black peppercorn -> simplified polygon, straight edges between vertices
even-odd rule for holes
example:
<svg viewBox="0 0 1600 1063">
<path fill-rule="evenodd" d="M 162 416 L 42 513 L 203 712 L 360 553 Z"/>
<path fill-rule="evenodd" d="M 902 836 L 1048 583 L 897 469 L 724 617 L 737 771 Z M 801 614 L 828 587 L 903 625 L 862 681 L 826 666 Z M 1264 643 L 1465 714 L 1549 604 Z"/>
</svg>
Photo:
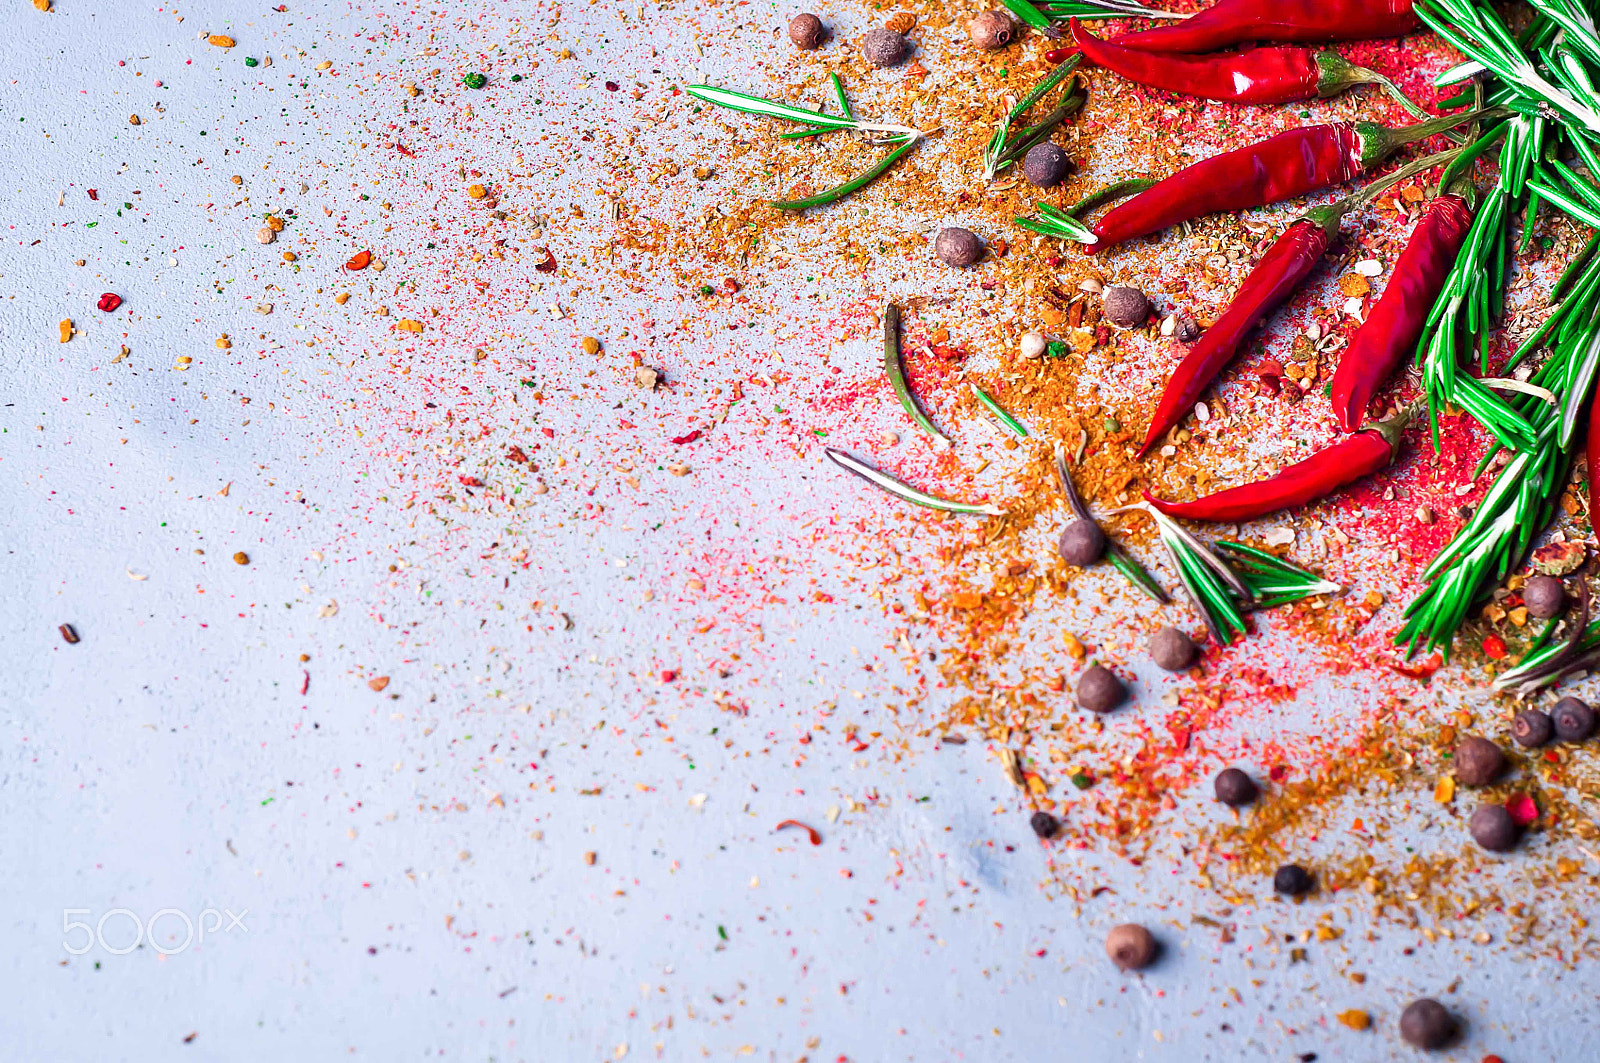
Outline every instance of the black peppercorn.
<svg viewBox="0 0 1600 1063">
<path fill-rule="evenodd" d="M 1159 629 L 1150 639 L 1148 647 L 1152 660 L 1163 670 L 1174 672 L 1186 669 L 1193 663 L 1196 653 L 1196 645 L 1185 633 L 1170 625 Z"/>
<path fill-rule="evenodd" d="M 1149 931 L 1140 924 L 1123 924 L 1115 927 L 1108 933 L 1105 946 L 1108 957 L 1123 971 L 1143 969 L 1154 961 L 1159 950 L 1159 945 Z"/>
<path fill-rule="evenodd" d="M 1047 839 L 1054 836 L 1059 829 L 1059 822 L 1055 816 L 1047 812 L 1037 811 L 1030 816 L 1029 824 L 1032 830 L 1041 838 Z"/>
<path fill-rule="evenodd" d="M 1058 553 L 1066 563 L 1080 567 L 1086 567 L 1095 563 L 1103 557 L 1107 548 L 1107 540 L 1103 531 L 1092 521 L 1079 519 L 1071 522 L 1063 530 L 1058 541 Z"/>
<path fill-rule="evenodd" d="M 1498 744 L 1479 736 L 1468 736 L 1459 743 L 1454 754 L 1454 772 L 1457 780 L 1464 785 L 1472 787 L 1486 786 L 1491 783 L 1504 771 L 1506 764 L 1504 755 Z"/>
<path fill-rule="evenodd" d="M 909 51 L 909 44 L 905 37 L 894 31 L 880 26 L 867 31 L 863 38 L 861 48 L 863 57 L 874 66 L 882 68 L 895 66 L 904 61 Z"/>
<path fill-rule="evenodd" d="M 802 50 L 814 50 L 822 44 L 826 36 L 826 29 L 818 16 L 811 13 L 802 13 L 794 17 L 788 25 L 788 35 L 793 44 Z"/>
<path fill-rule="evenodd" d="M 1513 739 L 1523 748 L 1538 748 L 1550 742 L 1554 734 L 1554 726 L 1550 715 L 1539 710 L 1530 709 L 1520 712 L 1514 719 L 1511 727 Z"/>
<path fill-rule="evenodd" d="M 1226 805 L 1236 808 L 1251 803 L 1257 798 L 1259 791 L 1257 786 L 1250 776 L 1240 769 L 1229 767 L 1218 773 L 1214 781 L 1214 789 L 1217 799 Z"/>
<path fill-rule="evenodd" d="M 1567 596 L 1563 583 L 1556 577 L 1541 574 L 1530 578 L 1523 587 L 1523 594 L 1524 603 L 1529 613 L 1537 618 L 1548 619 L 1558 616 L 1565 610 L 1567 603 Z"/>
<path fill-rule="evenodd" d="M 1102 315 L 1107 322 L 1122 328 L 1136 328 L 1145 324 L 1151 311 L 1151 304 L 1146 295 L 1136 288 L 1124 286 L 1113 286 L 1105 290 L 1102 303 Z"/>
<path fill-rule="evenodd" d="M 1434 1049 L 1446 1046 L 1453 1038 L 1457 1030 L 1456 1020 L 1442 1004 L 1432 998 L 1421 998 L 1409 1004 L 1403 1011 L 1399 1021 L 1400 1032 L 1403 1039 L 1415 1047 L 1426 1049 Z"/>
<path fill-rule="evenodd" d="M 1552 711 L 1551 716 L 1556 737 L 1564 741 L 1577 742 L 1585 740 L 1594 733 L 1596 726 L 1596 714 L 1588 704 L 1574 697 L 1567 697 L 1559 700 Z"/>
<path fill-rule="evenodd" d="M 1485 804 L 1475 810 L 1469 821 L 1469 832 L 1474 840 L 1484 849 L 1495 852 L 1504 852 L 1513 848 L 1520 833 L 1520 829 L 1508 810 L 1502 805 Z"/>
<path fill-rule="evenodd" d="M 1032 184 L 1038 187 L 1048 187 L 1058 184 L 1067 177 L 1071 169 L 1071 163 L 1065 151 L 1056 145 L 1047 141 L 1036 145 L 1028 150 L 1023 159 L 1023 175 Z"/>
<path fill-rule="evenodd" d="M 1110 712 L 1124 702 L 1128 695 L 1127 689 L 1119 678 L 1107 668 L 1097 664 L 1089 667 L 1079 679 L 1076 690 L 1076 699 L 1079 706 L 1089 711 L 1099 714 Z"/>
<path fill-rule="evenodd" d="M 981 259 L 984 250 L 982 242 L 978 236 L 966 228 L 955 226 L 941 228 L 936 237 L 934 243 L 934 249 L 938 258 L 947 265 L 954 267 L 965 267 L 973 265 Z"/>
<path fill-rule="evenodd" d="M 1286 864 L 1277 869 L 1274 875 L 1273 885 L 1276 892 L 1292 896 L 1300 896 L 1310 891 L 1314 883 L 1311 873 L 1299 864 Z"/>
</svg>

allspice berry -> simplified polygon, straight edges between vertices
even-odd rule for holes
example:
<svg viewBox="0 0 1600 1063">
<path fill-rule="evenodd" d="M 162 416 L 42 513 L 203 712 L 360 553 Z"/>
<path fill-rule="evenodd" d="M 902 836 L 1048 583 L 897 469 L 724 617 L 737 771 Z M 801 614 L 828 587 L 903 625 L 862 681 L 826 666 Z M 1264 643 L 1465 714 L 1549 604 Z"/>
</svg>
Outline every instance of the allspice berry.
<svg viewBox="0 0 1600 1063">
<path fill-rule="evenodd" d="M 1472 787 L 1487 786 L 1502 774 L 1506 766 L 1505 757 L 1500 747 L 1491 740 L 1478 736 L 1468 736 L 1459 743 L 1455 751 L 1453 760 L 1455 777 L 1461 784 Z"/>
<path fill-rule="evenodd" d="M 1193 641 L 1184 633 L 1175 627 L 1168 625 L 1158 630 L 1149 641 L 1148 647 L 1151 658 L 1162 669 L 1171 672 L 1181 671 L 1190 667 L 1196 655 L 1196 647 Z"/>
<path fill-rule="evenodd" d="M 1562 581 L 1555 577 L 1541 574 L 1530 578 L 1523 587 L 1524 604 L 1531 615 L 1543 619 L 1549 619 L 1560 615 L 1565 611 L 1567 603 L 1567 595 Z"/>
<path fill-rule="evenodd" d="M 1036 811 L 1030 816 L 1029 824 L 1034 833 L 1041 838 L 1047 839 L 1052 837 L 1059 831 L 1059 821 L 1053 814 L 1043 811 Z"/>
<path fill-rule="evenodd" d="M 1445 1047 L 1453 1038 L 1458 1030 L 1456 1020 L 1444 1006 L 1432 998 L 1420 998 L 1406 1006 L 1401 1015 L 1399 1025 L 1402 1038 L 1414 1047 L 1430 1050 Z"/>
<path fill-rule="evenodd" d="M 1116 926 L 1108 933 L 1105 944 L 1107 955 L 1119 969 L 1125 971 L 1142 969 L 1153 963 L 1159 951 L 1159 946 L 1152 934 L 1144 926 L 1130 923 Z"/>
<path fill-rule="evenodd" d="M 1554 725 L 1550 715 L 1540 710 L 1530 709 L 1521 712 L 1514 718 L 1511 729 L 1513 739 L 1523 748 L 1538 748 L 1550 742 L 1554 735 Z"/>
<path fill-rule="evenodd" d="M 1217 799 L 1224 804 L 1235 808 L 1252 803 L 1259 795 L 1258 787 L 1248 774 L 1237 768 L 1227 768 L 1220 772 L 1214 780 L 1214 789 Z"/>
<path fill-rule="evenodd" d="M 1104 532 L 1092 521 L 1078 519 L 1067 524 L 1060 535 L 1058 542 L 1058 553 L 1067 564 L 1085 568 L 1097 562 L 1104 556 L 1108 544 Z"/>
<path fill-rule="evenodd" d="M 811 13 L 802 13 L 792 18 L 787 27 L 788 35 L 792 43 L 801 50 L 814 50 L 822 44 L 826 36 L 826 29 L 818 16 Z"/>
<path fill-rule="evenodd" d="M 1581 742 L 1590 737 L 1596 729 L 1596 714 L 1588 704 L 1574 697 L 1566 697 L 1557 702 L 1551 713 L 1552 721 L 1556 737 L 1566 742 Z"/>
<path fill-rule="evenodd" d="M 990 10 L 970 19 L 967 24 L 967 30 L 972 41 L 979 48 L 985 50 L 994 50 L 1005 46 L 1015 39 L 1017 32 L 1016 24 L 1003 12 L 996 10 Z"/>
<path fill-rule="evenodd" d="M 1507 852 L 1515 846 L 1520 830 L 1510 813 L 1503 805 L 1485 804 L 1476 809 L 1469 820 L 1469 832 L 1476 843 L 1486 850 L 1494 852 Z"/>
<path fill-rule="evenodd" d="M 1048 187 L 1058 184 L 1066 178 L 1072 169 L 1072 165 L 1065 151 L 1056 145 L 1047 141 L 1034 146 L 1024 155 L 1022 167 L 1024 177 L 1033 185 L 1039 187 Z"/>
<path fill-rule="evenodd" d="M 1079 706 L 1090 712 L 1101 714 L 1112 711 L 1127 699 L 1128 692 L 1121 680 L 1107 668 L 1097 664 L 1089 667 L 1079 679 L 1076 690 L 1076 699 Z"/>
<path fill-rule="evenodd" d="M 896 66 L 905 60 L 909 52 L 909 42 L 900 34 L 883 27 L 876 27 L 867 31 L 863 38 L 861 48 L 863 57 L 874 66 L 881 68 Z"/>
<path fill-rule="evenodd" d="M 965 228 L 957 226 L 949 226 L 939 230 L 934 241 L 934 249 L 938 258 L 947 265 L 954 267 L 966 267 L 976 264 L 982 257 L 984 249 L 981 239 L 973 232 Z"/>
<path fill-rule="evenodd" d="M 1151 311 L 1151 304 L 1147 296 L 1138 289 L 1125 286 L 1113 286 L 1104 290 L 1102 308 L 1102 317 L 1113 325 L 1123 328 L 1136 328 L 1145 324 Z"/>
<path fill-rule="evenodd" d="M 1310 872 L 1299 864 L 1287 864 L 1278 868 L 1274 875 L 1273 884 L 1276 892 L 1291 896 L 1300 896 L 1310 891 L 1315 883 Z"/>
</svg>

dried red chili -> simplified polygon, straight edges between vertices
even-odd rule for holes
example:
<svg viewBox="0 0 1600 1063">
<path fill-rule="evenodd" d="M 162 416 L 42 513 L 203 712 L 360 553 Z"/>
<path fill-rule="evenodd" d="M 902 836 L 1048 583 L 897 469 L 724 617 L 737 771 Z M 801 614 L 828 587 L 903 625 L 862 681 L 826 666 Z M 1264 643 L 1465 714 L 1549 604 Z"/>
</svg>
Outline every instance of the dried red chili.
<svg viewBox="0 0 1600 1063">
<path fill-rule="evenodd" d="M 1337 216 L 1327 225 L 1308 216 L 1291 224 L 1250 272 L 1222 316 L 1202 336 L 1177 367 L 1164 390 L 1139 453 L 1141 457 L 1190 411 L 1214 378 L 1232 358 L 1243 341 L 1266 316 L 1286 301 L 1319 263 L 1339 222 Z"/>
<path fill-rule="evenodd" d="M 1145 491 L 1144 498 L 1163 513 L 1187 519 L 1238 523 L 1281 510 L 1303 506 L 1390 465 L 1398 449 L 1402 430 L 1410 415 L 1408 411 L 1388 420 L 1368 427 L 1263 480 L 1222 491 L 1185 503 L 1166 502 Z"/>
<path fill-rule="evenodd" d="M 1400 181 L 1460 155 L 1460 148 L 1419 159 L 1337 202 L 1308 212 L 1288 227 L 1246 277 L 1224 314 L 1202 337 L 1174 371 L 1165 388 L 1138 455 L 1144 456 L 1169 429 L 1181 421 L 1216 375 L 1230 361 L 1240 345 L 1262 320 L 1289 298 L 1316 265 L 1328 247 L 1344 215 Z"/>
<path fill-rule="evenodd" d="M 1331 383 L 1330 396 L 1334 414 L 1345 431 L 1355 431 L 1362 424 L 1372 398 L 1400 362 L 1411 353 L 1423 329 L 1434 302 L 1473 223 L 1473 207 L 1464 196 L 1451 192 L 1437 196 L 1425 209 L 1396 265 L 1381 297 L 1344 352 Z"/>
<path fill-rule="evenodd" d="M 358 271 L 367 267 L 370 263 L 372 258 L 372 254 L 370 250 L 365 250 L 360 252 L 348 260 L 344 267 L 348 271 Z"/>
<path fill-rule="evenodd" d="M 1118 36 L 1118 46 L 1163 53 L 1202 53 L 1253 41 L 1314 43 L 1399 36 L 1416 30 L 1419 21 L 1412 10 L 1412 0 L 1221 0 L 1213 6 L 1173 25 Z"/>
<path fill-rule="evenodd" d="M 1207 214 L 1226 213 L 1300 197 L 1316 190 L 1348 181 L 1379 163 L 1397 149 L 1442 132 L 1475 116 L 1458 114 L 1394 129 L 1369 122 L 1324 124 L 1290 130 L 1253 145 L 1213 156 L 1179 171 L 1109 211 L 1094 227 L 1097 251 Z"/>
<path fill-rule="evenodd" d="M 1183 95 L 1234 103 L 1275 104 L 1332 96 L 1356 84 L 1385 83 L 1386 79 L 1373 71 L 1350 63 L 1336 52 L 1290 47 L 1265 47 L 1213 57 L 1150 52 L 1106 42 L 1091 35 L 1075 19 L 1070 22 L 1074 38 L 1087 59 L 1138 84 Z"/>
<path fill-rule="evenodd" d="M 123 301 L 121 297 L 114 293 L 107 292 L 101 295 L 96 304 L 98 309 L 104 312 L 110 313 L 118 309 Z"/>
</svg>

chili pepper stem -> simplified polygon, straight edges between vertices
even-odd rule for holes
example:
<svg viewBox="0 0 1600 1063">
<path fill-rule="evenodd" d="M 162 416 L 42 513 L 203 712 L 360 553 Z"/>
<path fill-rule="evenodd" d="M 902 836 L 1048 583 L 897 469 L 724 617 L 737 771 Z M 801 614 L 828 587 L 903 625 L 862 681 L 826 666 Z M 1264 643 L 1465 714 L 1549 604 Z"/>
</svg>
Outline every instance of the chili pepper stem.
<svg viewBox="0 0 1600 1063">
<path fill-rule="evenodd" d="M 1375 166 L 1399 148 L 1414 144 L 1486 116 L 1494 118 L 1510 113 L 1504 109 L 1491 107 L 1473 111 L 1436 117 L 1409 125 L 1396 128 L 1369 122 L 1356 122 L 1356 128 L 1361 144 L 1361 161 L 1364 168 Z"/>
<path fill-rule="evenodd" d="M 1397 455 L 1403 431 L 1423 406 L 1422 400 L 1418 400 L 1405 407 L 1387 419 L 1379 422 L 1370 422 L 1362 426 L 1360 431 L 1372 431 L 1380 433 L 1390 445 L 1392 453 Z"/>
<path fill-rule="evenodd" d="M 1332 237 L 1336 235 L 1339 224 L 1345 216 L 1354 210 L 1364 206 L 1395 185 L 1415 175 L 1456 158 L 1463 149 L 1455 148 L 1419 159 L 1382 178 L 1375 181 L 1339 201 L 1309 211 L 1299 219 L 1319 224 Z"/>
<path fill-rule="evenodd" d="M 1398 103 L 1402 108 L 1415 117 L 1426 119 L 1432 116 L 1408 98 L 1389 78 L 1374 70 L 1354 64 L 1335 51 L 1328 50 L 1317 53 L 1315 59 L 1319 74 L 1316 88 L 1318 96 L 1324 98 L 1335 95 L 1353 86 L 1361 84 L 1375 84 Z"/>
</svg>

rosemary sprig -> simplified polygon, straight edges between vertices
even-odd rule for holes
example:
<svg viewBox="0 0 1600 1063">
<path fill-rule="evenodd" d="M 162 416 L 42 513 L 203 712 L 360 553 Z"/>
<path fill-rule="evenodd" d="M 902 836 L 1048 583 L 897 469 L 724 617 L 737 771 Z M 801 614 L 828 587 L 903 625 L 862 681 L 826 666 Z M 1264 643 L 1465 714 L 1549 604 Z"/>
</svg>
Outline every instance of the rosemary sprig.
<svg viewBox="0 0 1600 1063">
<path fill-rule="evenodd" d="M 1045 235 L 1088 245 L 1098 244 L 1098 236 L 1088 227 L 1071 215 L 1046 203 L 1040 202 L 1036 204 L 1039 215 L 1035 218 L 1014 217 L 1013 221 L 1020 227 Z"/>
<path fill-rule="evenodd" d="M 923 134 L 915 128 L 888 123 L 861 120 L 854 115 L 838 75 L 832 74 L 832 86 L 842 114 L 832 115 L 822 111 L 811 111 L 786 103 L 706 84 L 688 85 L 686 89 L 690 96 L 715 105 L 739 111 L 798 123 L 811 128 L 782 135 L 788 139 L 799 139 L 837 131 L 853 131 L 890 134 L 884 143 L 895 144 L 895 149 L 864 173 L 833 188 L 803 199 L 773 201 L 772 205 L 779 210 L 798 211 L 835 202 L 848 196 L 882 175 L 922 139 Z"/>
<path fill-rule="evenodd" d="M 955 502 L 937 497 L 912 486 L 869 466 L 850 455 L 834 448 L 824 447 L 827 457 L 839 466 L 896 497 L 919 506 L 945 512 L 994 516 L 1004 516 L 1005 511 L 991 505 Z"/>
<path fill-rule="evenodd" d="M 990 396 L 975 384 L 970 384 L 971 388 L 979 403 L 1006 429 L 1019 438 L 1024 439 L 1029 438 L 1029 433 L 1026 427 L 1016 418 L 1005 410 Z"/>
<path fill-rule="evenodd" d="M 1192 15 L 1149 8 L 1139 4 L 1120 0 L 1047 0 L 1037 5 L 1027 0 L 1002 0 L 1006 7 L 1021 21 L 1040 30 L 1051 30 L 1053 22 L 1065 22 L 1075 17 L 1083 21 L 1114 18 L 1146 18 L 1164 20 L 1188 19 Z"/>
<path fill-rule="evenodd" d="M 1583 589 L 1579 615 L 1572 623 L 1572 633 L 1562 645 L 1548 645 L 1547 641 L 1555 626 L 1555 621 L 1551 621 L 1516 666 L 1496 678 L 1492 687 L 1497 691 L 1511 691 L 1519 695 L 1525 695 L 1554 684 L 1574 672 L 1589 669 L 1600 663 L 1600 621 L 1589 623 L 1590 603 L 1586 580 L 1579 583 Z"/>
<path fill-rule="evenodd" d="M 1247 633 L 1236 601 L 1250 598 L 1249 589 L 1227 563 L 1170 518 L 1151 507 L 1142 507 L 1156 521 L 1158 532 L 1191 601 L 1200 613 L 1213 637 L 1221 645 L 1231 645 L 1236 638 Z"/>
<path fill-rule="evenodd" d="M 899 136 L 917 137 L 921 135 L 915 128 L 884 122 L 867 121 L 844 115 L 838 116 L 807 110 L 793 105 L 707 84 L 693 84 L 685 87 L 689 95 L 708 103 L 738 111 L 810 125 L 868 132 L 879 132 Z"/>
<path fill-rule="evenodd" d="M 885 373 L 902 407 L 917 425 L 929 434 L 939 439 L 948 441 L 948 437 L 938 430 L 917 403 L 910 389 L 903 366 L 900 333 L 900 308 L 893 302 L 885 307 L 883 322 L 883 364 Z"/>
<path fill-rule="evenodd" d="M 1121 545 L 1107 535 L 1107 559 L 1124 577 L 1157 602 L 1164 604 L 1171 600 L 1155 578 Z M 1060 487 L 1075 518 L 1098 526 L 1075 486 L 1067 463 L 1064 445 L 1057 441 L 1054 450 L 1054 464 Z"/>
<path fill-rule="evenodd" d="M 1273 554 L 1236 542 L 1219 540 L 1216 546 L 1227 552 L 1232 566 L 1250 592 L 1248 604 L 1251 609 L 1265 609 L 1318 595 L 1335 593 L 1342 590 L 1341 586 L 1291 564 Z"/>
<path fill-rule="evenodd" d="M 984 177 L 985 182 L 993 181 L 996 172 L 1015 158 L 1006 159 L 1009 132 L 1013 124 L 1023 116 L 1037 102 L 1073 73 L 1083 59 L 1079 52 L 1060 64 L 1011 108 L 1004 117 L 987 144 L 984 159 L 985 166 Z M 1045 122 L 1023 134 L 1034 137 L 1034 142 L 1048 134 L 1053 125 L 1040 131 Z M 1057 124 L 1071 111 L 1063 111 L 1059 117 L 1052 116 Z M 1069 88 L 1068 99 L 1069 103 L 1075 94 Z M 1061 107 L 1068 107 L 1068 102 L 1064 102 Z M 1079 99 L 1077 107 L 1083 103 Z"/>
<path fill-rule="evenodd" d="M 1514 38 L 1494 7 L 1474 0 L 1417 0 L 1413 8 L 1421 20 L 1470 60 L 1511 86 L 1516 86 L 1519 94 L 1571 120 L 1566 127 L 1591 138 L 1600 138 L 1600 111 L 1596 111 L 1594 96 L 1579 100 L 1571 91 L 1543 76 L 1547 73 L 1570 84 L 1573 74 L 1559 61 L 1554 69 L 1541 64 Z M 1564 39 L 1564 45 L 1581 50 L 1592 59 L 1600 43 L 1593 40 L 1593 33 L 1578 25 Z M 1529 0 L 1530 5 L 1548 17 L 1557 5 L 1549 0 Z M 1578 58 L 1567 51 L 1566 57 L 1575 64 Z"/>
</svg>

